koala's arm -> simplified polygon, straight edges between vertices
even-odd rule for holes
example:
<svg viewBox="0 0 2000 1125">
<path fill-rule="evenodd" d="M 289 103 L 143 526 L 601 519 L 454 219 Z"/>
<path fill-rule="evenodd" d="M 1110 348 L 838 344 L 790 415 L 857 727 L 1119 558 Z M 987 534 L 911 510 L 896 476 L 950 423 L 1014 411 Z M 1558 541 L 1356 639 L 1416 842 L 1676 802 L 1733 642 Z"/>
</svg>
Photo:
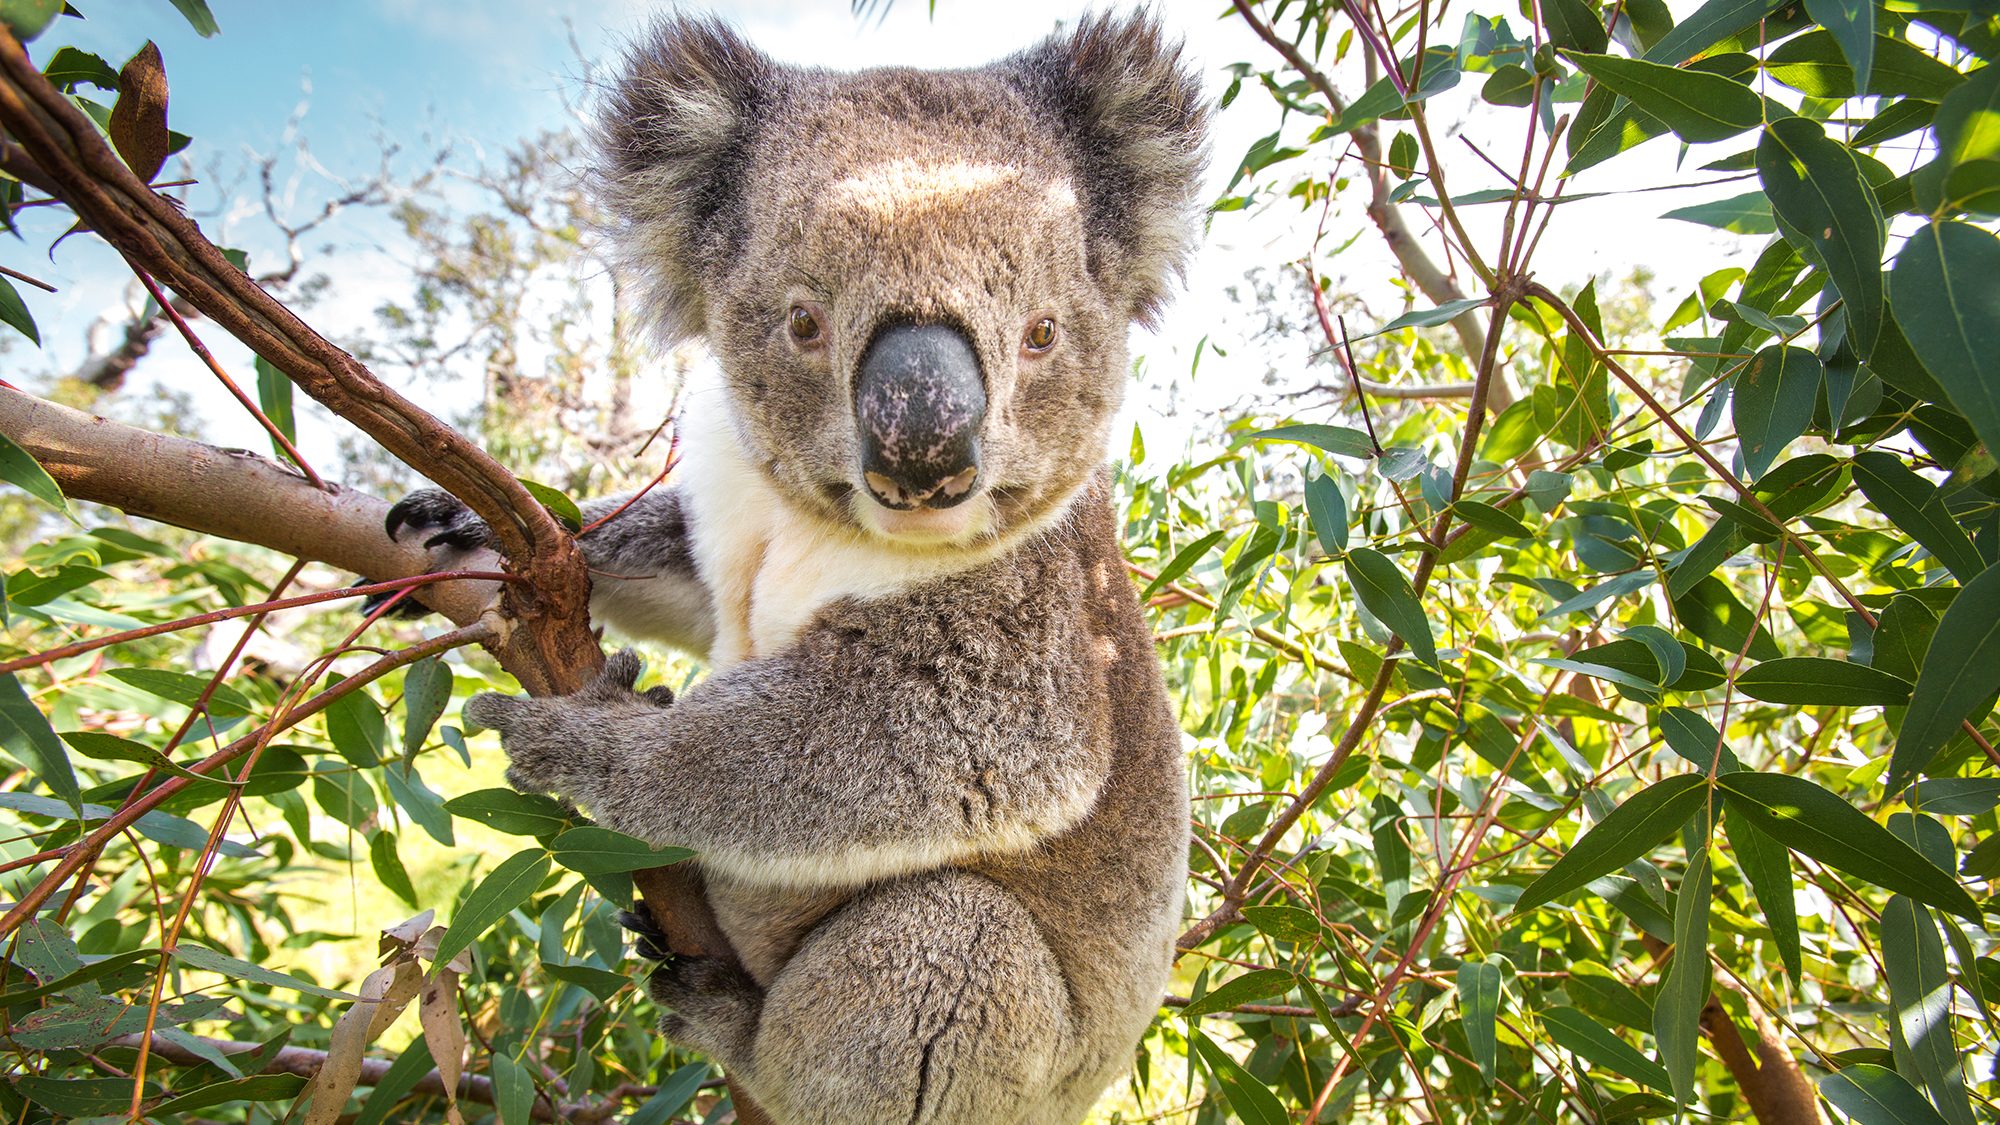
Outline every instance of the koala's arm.
<svg viewBox="0 0 2000 1125">
<path fill-rule="evenodd" d="M 599 499 L 581 506 L 586 528 L 613 516 L 578 539 L 592 573 L 591 618 L 632 639 L 659 641 L 704 656 L 716 632 L 712 599 L 697 573 L 691 551 L 688 524 L 679 491 L 658 487 L 632 500 L 628 495 Z M 469 555 L 493 547 L 490 531 L 481 519 L 448 493 L 433 488 L 411 493 L 391 508 L 386 526 L 392 539 L 419 539 L 431 551 L 436 569 L 454 569 Z"/>
<path fill-rule="evenodd" d="M 825 627 L 779 655 L 742 664 L 703 681 L 668 707 L 663 689 L 633 694 L 638 662 L 629 652 L 615 656 L 596 686 L 574 696 L 532 701 L 487 694 L 468 706 L 469 718 L 500 731 L 514 765 L 509 778 L 522 788 L 556 791 L 586 807 L 607 826 L 653 843 L 694 848 L 705 864 L 745 879 L 801 885 L 852 885 L 992 854 L 1024 851 L 1075 824 L 1090 809 L 1106 776 L 1109 755 L 1095 678 L 1082 644 L 1067 644 L 1055 652 L 1018 647 L 1000 624 L 981 635 L 951 637 L 943 650 L 927 649 L 934 636 L 861 638 Z"/>
<path fill-rule="evenodd" d="M 592 501 L 582 507 L 585 528 L 613 513 L 617 514 L 579 539 L 592 573 L 591 620 L 633 639 L 656 640 L 698 655 L 707 655 L 716 631 L 712 597 L 699 577 L 692 553 L 689 526 L 680 491 L 672 488 L 654 488 L 620 510 L 629 498 L 615 497 Z"/>
</svg>

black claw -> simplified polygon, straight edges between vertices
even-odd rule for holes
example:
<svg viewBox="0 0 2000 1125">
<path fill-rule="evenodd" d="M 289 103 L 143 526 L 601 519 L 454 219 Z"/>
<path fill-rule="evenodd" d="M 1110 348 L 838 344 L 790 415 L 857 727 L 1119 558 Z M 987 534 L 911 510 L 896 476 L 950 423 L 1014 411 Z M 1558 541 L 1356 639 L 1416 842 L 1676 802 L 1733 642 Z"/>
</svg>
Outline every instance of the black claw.
<svg viewBox="0 0 2000 1125">
<path fill-rule="evenodd" d="M 673 961 L 676 956 L 668 945 L 668 940 L 641 902 L 635 904 L 635 910 L 618 912 L 617 920 L 622 927 L 633 932 L 635 936 L 634 950 L 642 959 L 663 962 Z"/>
</svg>

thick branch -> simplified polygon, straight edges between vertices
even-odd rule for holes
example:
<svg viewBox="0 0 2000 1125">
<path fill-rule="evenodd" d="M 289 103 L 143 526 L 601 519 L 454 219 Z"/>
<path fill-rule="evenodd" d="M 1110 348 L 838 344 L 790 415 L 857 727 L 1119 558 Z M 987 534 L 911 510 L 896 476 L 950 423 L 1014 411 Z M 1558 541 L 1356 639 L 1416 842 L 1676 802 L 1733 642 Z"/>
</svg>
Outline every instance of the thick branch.
<svg viewBox="0 0 2000 1125">
<path fill-rule="evenodd" d="M 1757 1036 L 1754 1053 L 1746 1046 L 1737 1023 L 1732 1019 L 1716 995 L 1712 995 L 1701 1013 L 1700 1026 L 1762 1125 L 1822 1125 L 1824 1119 L 1819 1110 L 1817 1095 L 1795 1060 L 1784 1047 L 1774 1027 L 1752 998 L 1748 1006 Z"/>
<path fill-rule="evenodd" d="M 138 516 L 328 564 L 381 581 L 420 574 L 430 568 L 425 551 L 413 545 L 398 544 L 383 533 L 384 500 L 338 486 L 318 490 L 294 472 L 260 455 L 149 432 L 53 403 L 0 386 L 0 432 L 35 457 L 72 498 L 105 504 Z M 420 591 L 416 596 L 458 624 L 471 624 L 493 603 L 497 583 L 449 583 Z M 538 676 L 534 661 L 503 651 L 496 654 L 508 670 L 528 683 Z"/>
<path fill-rule="evenodd" d="M 529 579 L 534 595 L 514 607 L 547 666 L 546 679 L 562 691 L 581 687 L 602 659 L 584 612 L 588 586 L 581 556 L 571 539 L 510 473 L 462 435 L 377 380 L 361 363 L 306 325 L 224 256 L 175 203 L 153 192 L 106 144 L 92 122 L 40 74 L 12 35 L 0 30 L 0 125 L 74 213 L 138 267 L 150 273 L 340 416 L 351 422 L 396 456 L 463 500 L 488 522 L 504 555 Z"/>
</svg>

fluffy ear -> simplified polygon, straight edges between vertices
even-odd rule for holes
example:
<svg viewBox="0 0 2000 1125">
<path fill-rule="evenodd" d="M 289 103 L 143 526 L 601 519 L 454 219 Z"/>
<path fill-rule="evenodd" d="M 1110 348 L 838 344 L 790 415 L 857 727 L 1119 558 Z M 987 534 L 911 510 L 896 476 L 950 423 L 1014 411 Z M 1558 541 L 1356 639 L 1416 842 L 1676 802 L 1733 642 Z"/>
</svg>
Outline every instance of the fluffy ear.
<svg viewBox="0 0 2000 1125">
<path fill-rule="evenodd" d="M 1208 109 L 1201 99 L 1199 78 L 1183 60 L 1180 43 L 1167 41 L 1154 14 L 1141 10 L 1121 17 L 1108 14 L 1087 15 L 1071 33 L 1059 34 L 1004 63 L 1027 93 L 1055 116 L 1074 164 L 1089 228 L 1091 267 L 1102 283 L 1122 289 L 1135 318 L 1150 324 L 1158 314 L 1170 280 L 1179 276 L 1196 233 L 1201 175 L 1206 162 Z"/>
<path fill-rule="evenodd" d="M 628 49 L 621 73 L 603 97 L 594 132 L 597 156 L 594 179 L 601 200 L 619 228 L 620 264 L 644 288 L 644 307 L 665 337 L 675 339 L 701 334 L 706 324 L 702 279 L 740 246 L 744 230 L 739 195 L 744 183 L 750 133 L 779 76 L 778 67 L 715 17 L 671 16 L 662 19 Z"/>
</svg>

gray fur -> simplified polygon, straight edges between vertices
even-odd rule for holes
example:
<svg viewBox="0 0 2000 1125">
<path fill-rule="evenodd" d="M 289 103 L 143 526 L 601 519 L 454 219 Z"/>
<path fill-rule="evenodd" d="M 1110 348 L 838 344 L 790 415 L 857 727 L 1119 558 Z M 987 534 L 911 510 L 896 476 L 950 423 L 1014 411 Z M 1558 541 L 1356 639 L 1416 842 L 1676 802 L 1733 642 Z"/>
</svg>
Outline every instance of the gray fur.
<svg viewBox="0 0 2000 1125">
<path fill-rule="evenodd" d="M 1153 314 L 1185 248 L 1204 136 L 1194 82 L 1148 16 L 1086 19 L 1075 32 L 978 71 L 835 74 L 777 66 L 715 22 L 669 18 L 636 47 L 602 118 L 600 184 L 665 333 L 707 333 L 722 366 L 720 445 L 694 450 L 682 491 L 653 493 L 581 541 L 599 582 L 592 615 L 622 632 L 717 651 L 718 669 L 681 696 L 633 690 L 639 661 L 621 652 L 589 690 L 554 700 L 477 696 L 466 717 L 501 733 L 518 787 L 562 793 L 620 832 L 697 850 L 717 916 L 745 966 L 672 960 L 650 980 L 668 1037 L 709 1054 L 782 1125 L 1073 1125 L 1126 1065 L 1164 989 L 1184 900 L 1187 810 L 1181 740 L 1123 558 L 1101 458 L 1125 378 L 1124 331 Z M 858 488 L 854 364 L 882 323 L 950 323 L 973 345 L 986 383 L 980 521 L 946 543 L 883 524 Z M 827 327 L 809 349 L 786 335 L 786 308 L 809 299 Z M 787 616 L 763 616 L 795 572 L 819 584 Z M 1061 325 L 1054 347 L 1022 348 L 1021 327 L 1047 315 Z M 739 510 L 753 492 L 783 513 Z"/>
</svg>

